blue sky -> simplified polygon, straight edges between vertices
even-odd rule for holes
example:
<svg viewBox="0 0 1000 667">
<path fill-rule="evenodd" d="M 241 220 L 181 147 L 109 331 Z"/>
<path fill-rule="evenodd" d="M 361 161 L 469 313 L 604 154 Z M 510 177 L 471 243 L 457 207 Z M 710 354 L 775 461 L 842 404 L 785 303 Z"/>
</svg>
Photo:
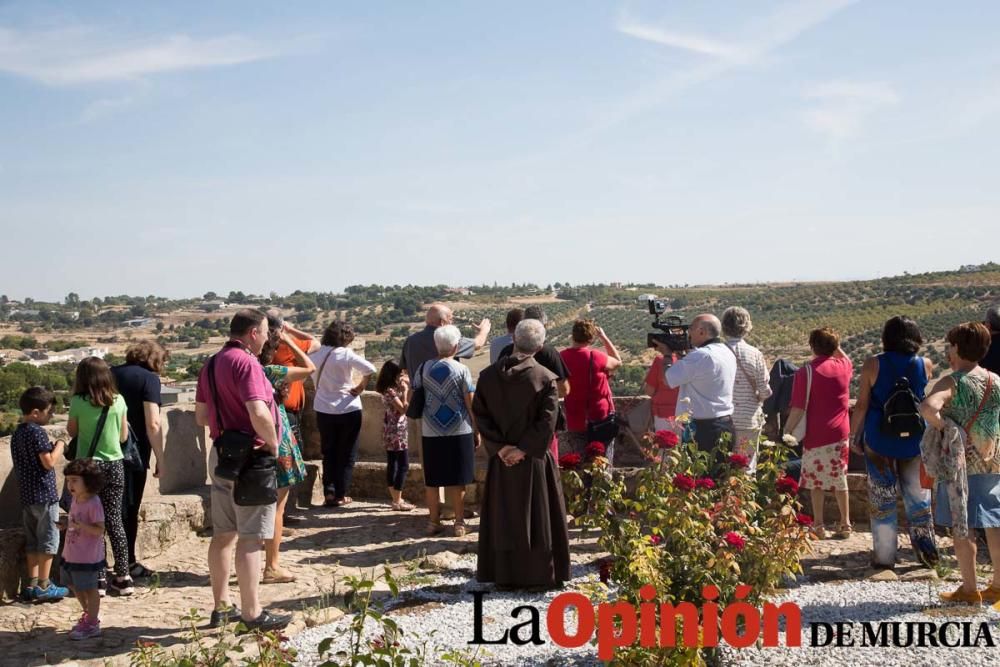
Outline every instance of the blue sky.
<svg viewBox="0 0 1000 667">
<path fill-rule="evenodd" d="M 204 292 L 334 290 L 356 283 L 425 283 L 654 281 L 661 284 L 867 277 L 930 270 L 995 260 L 1000 164 L 1000 2 L 802 0 L 739 2 L 168 2 L 0 2 L 0 228 L 4 239 L 0 291 L 14 298 L 128 293 L 185 296 Z"/>
</svg>

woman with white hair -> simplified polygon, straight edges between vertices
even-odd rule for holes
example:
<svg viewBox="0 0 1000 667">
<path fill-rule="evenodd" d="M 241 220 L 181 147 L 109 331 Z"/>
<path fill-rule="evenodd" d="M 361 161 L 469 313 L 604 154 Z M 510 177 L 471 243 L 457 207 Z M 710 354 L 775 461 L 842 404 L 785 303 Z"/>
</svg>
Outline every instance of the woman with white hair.
<svg viewBox="0 0 1000 667">
<path fill-rule="evenodd" d="M 474 455 L 480 443 L 471 409 L 473 388 L 470 370 L 454 359 L 462 337 L 460 331 L 455 325 L 445 325 L 434 330 L 434 341 L 439 357 L 421 364 L 414 376 L 412 390 L 424 389 L 424 401 L 421 420 L 423 450 L 422 457 L 426 490 L 426 500 L 430 513 L 427 535 L 437 535 L 444 530 L 440 522 L 439 487 L 446 487 L 455 517 L 454 536 L 459 537 L 465 536 L 464 513 L 465 486 L 474 481 Z"/>
<path fill-rule="evenodd" d="M 494 582 L 498 588 L 546 589 L 561 586 L 569 577 L 569 543 L 559 471 L 549 444 L 553 437 L 558 411 L 557 375 L 540 364 L 533 356 L 544 346 L 545 330 L 540 320 L 526 319 L 517 324 L 514 335 L 514 352 L 481 372 L 473 404 L 477 426 L 489 455 L 480 526 L 477 566 L 477 579 L 481 582 Z"/>
<path fill-rule="evenodd" d="M 737 366 L 733 392 L 734 413 L 732 417 L 736 435 L 736 441 L 733 448 L 734 452 L 743 454 L 751 460 L 747 471 L 754 473 L 757 461 L 758 444 L 764 421 L 762 404 L 772 393 L 769 384 L 768 367 L 761 351 L 747 343 L 744 338 L 753 329 L 749 312 L 745 308 L 733 306 L 725 310 L 721 322 L 727 346 L 732 350 L 736 358 Z"/>
</svg>

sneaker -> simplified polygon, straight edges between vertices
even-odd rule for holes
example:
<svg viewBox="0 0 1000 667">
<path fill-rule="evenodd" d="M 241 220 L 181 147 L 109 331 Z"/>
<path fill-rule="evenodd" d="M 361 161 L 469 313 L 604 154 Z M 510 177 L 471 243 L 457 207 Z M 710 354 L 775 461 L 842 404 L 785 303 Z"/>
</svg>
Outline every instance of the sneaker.
<svg viewBox="0 0 1000 667">
<path fill-rule="evenodd" d="M 38 586 L 27 586 L 22 589 L 20 595 L 20 600 L 24 602 L 33 602 L 35 599 L 39 590 Z"/>
<path fill-rule="evenodd" d="M 70 594 L 68 588 L 58 586 L 50 582 L 44 590 L 35 586 L 34 593 L 34 599 L 38 602 L 57 602 Z"/>
<path fill-rule="evenodd" d="M 209 628 L 218 628 L 230 622 L 238 621 L 240 617 L 240 611 L 237 606 L 232 605 L 227 609 L 217 610 L 213 610 L 210 617 Z"/>
<path fill-rule="evenodd" d="M 257 618 L 249 621 L 243 619 L 241 623 L 242 627 L 237 630 L 237 634 L 243 634 L 251 632 L 266 632 L 285 628 L 289 623 L 291 619 L 291 615 L 276 615 L 264 610 Z"/>
<path fill-rule="evenodd" d="M 92 623 L 88 619 L 84 618 L 71 631 L 69 635 L 71 640 L 84 640 L 99 637 L 101 636 L 101 630 L 99 621 Z"/>
<path fill-rule="evenodd" d="M 133 595 L 135 591 L 134 587 L 134 583 L 130 575 L 123 578 L 112 578 L 108 583 L 108 591 L 113 595 L 122 597 Z"/>
<path fill-rule="evenodd" d="M 283 522 L 287 525 L 296 525 L 304 523 L 306 520 L 306 518 L 300 515 L 288 514 L 284 516 Z"/>
<path fill-rule="evenodd" d="M 156 573 L 140 563 L 136 562 L 129 567 L 129 574 L 133 579 L 147 579 L 152 577 Z"/>
<path fill-rule="evenodd" d="M 98 582 L 98 591 L 99 597 L 104 598 L 107 594 L 107 576 L 106 572 L 102 570 L 99 575 Z"/>
</svg>

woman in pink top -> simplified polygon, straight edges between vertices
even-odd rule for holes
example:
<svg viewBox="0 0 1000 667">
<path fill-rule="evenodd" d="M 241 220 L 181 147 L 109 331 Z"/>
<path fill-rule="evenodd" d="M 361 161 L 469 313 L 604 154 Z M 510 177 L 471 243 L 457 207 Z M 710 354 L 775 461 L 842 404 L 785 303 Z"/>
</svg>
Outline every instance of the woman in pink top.
<svg viewBox="0 0 1000 667">
<path fill-rule="evenodd" d="M 810 489 L 815 526 L 814 531 L 821 540 L 826 538 L 823 510 L 826 490 L 834 492 L 841 520 L 834 537 L 847 538 L 852 530 L 849 512 L 847 474 L 849 451 L 849 389 L 853 371 L 852 363 L 839 347 L 839 335 L 828 326 L 810 332 L 809 344 L 815 356 L 808 364 L 797 371 L 794 378 L 789 418 L 784 432 L 792 433 L 803 416 L 807 419 L 806 432 L 802 442 L 803 448 L 800 486 Z M 811 387 L 808 386 L 811 373 Z"/>
</svg>

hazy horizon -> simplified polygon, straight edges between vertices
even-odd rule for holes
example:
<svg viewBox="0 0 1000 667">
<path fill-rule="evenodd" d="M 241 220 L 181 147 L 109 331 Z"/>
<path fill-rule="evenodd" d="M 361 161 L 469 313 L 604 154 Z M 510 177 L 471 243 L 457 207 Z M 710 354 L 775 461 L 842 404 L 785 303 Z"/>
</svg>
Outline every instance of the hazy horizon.
<svg viewBox="0 0 1000 667">
<path fill-rule="evenodd" d="M 7 251 L 0 262 L 2 292 L 43 299 L 128 293 L 180 296 L 214 292 L 338 291 L 348 284 L 449 284 L 530 282 L 702 284 L 838 280 L 926 272 L 988 262 L 1000 207 L 994 176 L 1000 169 L 999 3 L 978 0 L 951 11 L 929 0 L 899 4 L 854 0 L 772 0 L 735 4 L 639 0 L 532 3 L 324 3 L 177 2 L 151 6 L 116 0 L 81 3 L 12 0 L 0 4 L 0 224 Z"/>
<path fill-rule="evenodd" d="M 341 294 L 348 285 L 343 285 L 336 289 L 315 289 L 299 287 L 283 292 L 275 290 L 260 292 L 235 287 L 223 290 L 211 288 L 185 294 L 156 291 L 142 293 L 125 291 L 114 293 L 83 293 L 70 288 L 55 296 L 44 296 L 15 293 L 0 286 L 0 295 L 4 295 L 13 301 L 23 302 L 25 298 L 46 303 L 61 303 L 68 294 L 75 293 L 83 300 L 125 295 L 134 297 L 151 295 L 172 300 L 197 299 L 212 291 L 221 299 L 225 299 L 231 291 L 242 292 L 246 295 L 269 296 L 272 291 L 281 296 L 287 296 L 296 291 Z M 720 288 L 747 285 L 753 286 L 794 283 L 798 284 L 821 283 L 860 282 L 885 278 L 901 277 L 905 274 L 915 275 L 927 273 L 950 272 L 960 270 L 960 265 L 924 270 L 912 270 L 890 275 L 884 274 L 843 278 L 808 280 L 794 278 L 758 281 L 711 283 L 677 283 L 659 284 L 649 281 L 610 281 L 627 285 L 654 285 L 659 289 L 677 289 Z M 450 288 L 460 289 L 494 284 L 494 282 L 475 281 L 457 284 L 441 283 L 380 283 L 376 281 L 361 281 L 349 285 L 365 285 L 378 284 L 384 286 L 399 286 L 430 287 L 443 284 Z M 557 283 L 579 286 L 606 284 L 599 281 L 576 282 L 561 280 L 542 281 L 516 280 L 518 284 L 535 284 L 542 288 Z M 495 283 L 500 286 L 509 285 L 509 281 Z M 455 300 L 461 300 L 461 294 L 455 294 Z M 994 261 L 989 260 L 978 264 L 987 264 Z"/>
</svg>

